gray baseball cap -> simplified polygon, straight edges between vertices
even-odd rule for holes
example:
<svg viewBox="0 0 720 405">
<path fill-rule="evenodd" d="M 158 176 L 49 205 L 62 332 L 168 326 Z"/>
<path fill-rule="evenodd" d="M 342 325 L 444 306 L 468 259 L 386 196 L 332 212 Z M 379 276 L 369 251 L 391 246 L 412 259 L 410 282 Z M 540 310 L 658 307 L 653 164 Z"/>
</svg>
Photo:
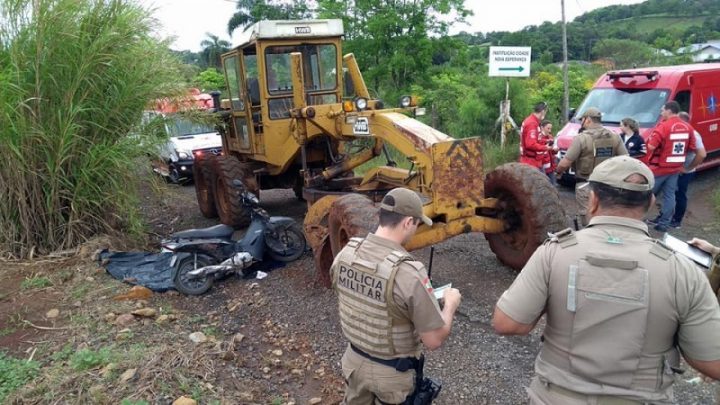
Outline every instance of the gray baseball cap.
<svg viewBox="0 0 720 405">
<path fill-rule="evenodd" d="M 595 107 L 590 107 L 584 111 L 581 117 L 582 118 L 590 117 L 597 118 L 601 118 L 602 115 L 601 110 Z"/>
<path fill-rule="evenodd" d="M 655 182 L 653 173 L 645 164 L 636 159 L 625 155 L 610 158 L 602 162 L 594 169 L 589 178 L 589 181 L 594 182 L 602 183 L 612 187 L 633 191 L 647 191 L 652 190 Z M 633 174 L 639 174 L 647 179 L 647 184 L 642 184 L 627 182 L 626 179 Z"/>
<path fill-rule="evenodd" d="M 421 219 L 423 223 L 429 226 L 432 226 L 432 220 L 423 214 L 423 203 L 417 193 L 405 188 L 395 188 L 386 194 L 379 207 L 385 210 L 403 215 Z"/>
</svg>

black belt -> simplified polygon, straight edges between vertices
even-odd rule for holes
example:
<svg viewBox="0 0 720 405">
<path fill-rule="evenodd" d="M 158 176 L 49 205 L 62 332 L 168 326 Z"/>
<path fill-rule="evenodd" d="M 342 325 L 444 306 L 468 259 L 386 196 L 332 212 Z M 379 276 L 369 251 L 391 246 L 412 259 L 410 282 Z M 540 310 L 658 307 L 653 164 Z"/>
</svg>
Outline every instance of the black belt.
<svg viewBox="0 0 720 405">
<path fill-rule="evenodd" d="M 367 359 L 386 366 L 391 367 L 400 372 L 405 372 L 412 369 L 417 370 L 420 365 L 420 360 L 414 357 L 408 357 L 393 359 L 383 359 L 375 357 L 361 350 L 351 343 L 350 346 L 357 354 Z"/>
</svg>

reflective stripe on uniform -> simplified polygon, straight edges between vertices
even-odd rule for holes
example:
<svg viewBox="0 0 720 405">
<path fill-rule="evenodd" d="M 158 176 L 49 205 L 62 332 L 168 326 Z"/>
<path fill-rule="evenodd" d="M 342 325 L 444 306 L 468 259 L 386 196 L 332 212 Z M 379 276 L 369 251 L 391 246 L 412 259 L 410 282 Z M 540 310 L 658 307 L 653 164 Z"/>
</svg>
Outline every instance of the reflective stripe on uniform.
<svg viewBox="0 0 720 405">
<path fill-rule="evenodd" d="M 670 156 L 666 158 L 666 162 L 673 163 L 684 163 L 686 159 L 687 158 L 683 155 L 684 156 Z"/>
<path fill-rule="evenodd" d="M 678 140 L 689 139 L 689 133 L 671 133 L 669 137 L 670 140 Z"/>
<path fill-rule="evenodd" d="M 578 265 L 571 265 L 569 269 L 568 282 L 567 306 L 567 310 L 571 312 L 576 312 L 576 290 Z"/>
</svg>

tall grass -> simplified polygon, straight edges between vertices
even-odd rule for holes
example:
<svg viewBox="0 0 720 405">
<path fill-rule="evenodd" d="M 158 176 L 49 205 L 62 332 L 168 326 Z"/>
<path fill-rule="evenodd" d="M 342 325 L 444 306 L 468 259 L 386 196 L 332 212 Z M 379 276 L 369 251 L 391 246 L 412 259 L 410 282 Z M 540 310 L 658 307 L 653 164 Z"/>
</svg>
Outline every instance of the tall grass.
<svg viewBox="0 0 720 405">
<path fill-rule="evenodd" d="M 504 147 L 501 148 L 500 141 L 492 139 L 486 139 L 483 145 L 483 159 L 484 173 L 488 173 L 497 167 L 505 163 L 518 161 L 519 157 L 519 142 L 516 136 L 510 135 Z"/>
<path fill-rule="evenodd" d="M 137 138 L 128 136 L 149 100 L 177 93 L 177 63 L 171 56 L 166 44 L 153 38 L 155 23 L 150 12 L 127 0 L 0 0 L 0 251 L 4 256 L 25 257 L 71 247 L 97 233 L 119 228 L 132 228 L 138 225 L 133 183 L 135 159 L 141 152 Z"/>
</svg>

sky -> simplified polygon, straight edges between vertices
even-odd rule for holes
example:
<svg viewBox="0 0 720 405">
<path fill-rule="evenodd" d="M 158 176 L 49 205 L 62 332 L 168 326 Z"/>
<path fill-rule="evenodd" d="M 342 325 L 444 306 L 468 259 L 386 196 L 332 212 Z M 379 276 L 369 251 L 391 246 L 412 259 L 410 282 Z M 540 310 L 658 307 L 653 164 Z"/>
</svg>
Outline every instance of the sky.
<svg viewBox="0 0 720 405">
<path fill-rule="evenodd" d="M 208 32 L 237 45 L 227 33 L 227 22 L 236 10 L 236 2 L 232 0 L 137 0 L 142 4 L 156 9 L 154 15 L 161 25 L 160 35 L 167 37 L 176 37 L 172 49 L 197 51 L 201 49 L 200 44 Z M 465 0 L 466 7 L 474 12 L 474 16 L 470 17 L 467 24 L 453 26 L 451 33 L 463 31 L 471 32 L 510 31 L 517 31 L 528 25 L 538 25 L 546 21 L 561 21 L 561 5 L 559 0 Z M 565 0 L 566 16 L 568 21 L 586 12 L 596 8 L 616 4 L 633 4 L 642 2 L 642 0 Z"/>
</svg>

